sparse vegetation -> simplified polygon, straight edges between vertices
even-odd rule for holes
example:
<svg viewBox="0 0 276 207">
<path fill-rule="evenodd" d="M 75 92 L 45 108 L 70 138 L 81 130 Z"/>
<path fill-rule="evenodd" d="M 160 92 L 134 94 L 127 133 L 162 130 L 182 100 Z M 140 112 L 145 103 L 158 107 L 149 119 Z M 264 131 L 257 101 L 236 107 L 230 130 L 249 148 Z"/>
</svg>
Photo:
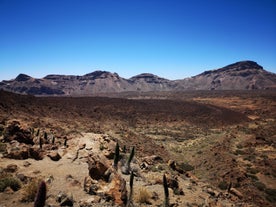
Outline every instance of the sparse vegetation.
<svg viewBox="0 0 276 207">
<path fill-rule="evenodd" d="M 20 189 L 21 188 L 21 184 L 19 180 L 18 179 L 11 176 L 7 174 L 8 175 L 1 176 L 0 181 L 0 192 L 2 192 L 8 187 L 9 187 L 14 191 L 16 191 Z"/>
<path fill-rule="evenodd" d="M 24 144 L 24 136 L 7 137 L 0 142 L 0 152 L 4 158 L 0 171 L 9 171 L 8 164 L 14 164 L 19 167 L 8 176 L 13 178 L 18 177 L 22 186 L 20 192 L 9 194 L 11 190 L 7 190 L 0 194 L 0 199 L 10 197 L 12 201 L 4 200 L 4 205 L 10 206 L 13 201 L 15 207 L 19 200 L 19 196 L 24 195 L 27 202 L 33 201 L 36 193 L 38 184 L 32 177 L 48 177 L 53 174 L 55 179 L 47 179 L 49 194 L 47 203 L 52 206 L 61 205 L 51 196 L 65 189 L 68 197 L 71 191 L 78 206 L 88 196 L 87 192 L 93 195 L 87 202 L 95 201 L 95 206 L 102 205 L 115 205 L 122 200 L 120 196 L 122 188 L 127 191 L 124 196 L 123 201 L 133 202 L 133 206 L 146 206 L 148 202 L 155 206 L 162 206 L 166 203 L 164 197 L 162 177 L 164 173 L 169 176 L 167 182 L 170 187 L 168 192 L 172 193 L 169 198 L 171 204 L 178 206 L 192 205 L 197 206 L 212 205 L 206 202 L 217 202 L 217 206 L 223 203 L 227 206 L 250 205 L 253 197 L 256 205 L 266 204 L 270 207 L 275 203 L 275 194 L 273 189 L 274 175 L 273 163 L 274 159 L 275 127 L 275 120 L 266 121 L 275 113 L 273 108 L 275 104 L 266 104 L 266 111 L 259 106 L 247 104 L 247 94 L 245 99 L 235 98 L 242 101 L 234 104 L 228 102 L 232 98 L 218 97 L 216 93 L 204 100 L 204 93 L 200 93 L 200 98 L 190 99 L 183 101 L 180 95 L 177 100 L 145 100 L 111 99 L 90 97 L 86 98 L 59 98 L 33 97 L 29 100 L 42 100 L 39 106 L 28 100 L 22 113 L 17 101 L 13 101 L 13 107 L 9 108 L 11 119 L 16 114 L 21 128 L 29 132 L 35 127 L 35 133 L 31 136 L 35 144 Z M 46 158 L 38 161 L 32 160 L 15 160 L 5 155 L 11 152 L 15 153 L 26 153 Z M 91 170 L 91 174 L 97 174 L 104 179 L 92 178 L 87 172 L 87 166 L 86 159 L 95 156 L 95 169 Z M 116 141 L 123 145 L 116 163 L 122 168 L 117 171 L 110 166 L 115 163 Z M 227 195 L 230 180 L 234 183 L 232 188 L 243 195 L 242 199 L 231 193 L 231 200 Z M 62 159 L 54 162 L 45 157 L 55 152 L 59 153 Z M 260 116 L 259 120 L 250 121 L 247 117 L 245 122 L 239 120 L 253 114 Z M 129 164 L 130 177 L 121 174 L 122 169 Z M 216 198 L 207 192 L 208 188 L 223 195 Z M 248 128 L 248 124 L 260 127 L 251 129 L 244 133 L 243 128 Z M 168 160 L 174 160 L 177 171 L 168 164 Z M 39 137 L 44 141 L 43 150 L 39 150 Z M 174 188 L 171 179 L 175 179 L 179 188 Z M 133 187 L 132 178 L 133 172 L 137 177 Z M 240 119 L 231 116 L 233 111 L 237 113 Z M 7 127 L 12 120 L 7 120 L 3 126 Z M 31 158 L 19 155 L 14 159 Z M 91 105 L 98 107 L 97 111 L 91 110 Z M 85 179 L 85 191 L 80 187 Z M 44 119 L 39 119 L 41 112 L 45 115 Z M 44 131 L 50 132 L 46 140 Z M 21 203 L 22 206 L 29 206 L 31 203 Z M 139 189 L 142 185 L 143 190 L 140 197 Z M 39 128 L 41 132 L 37 137 L 35 136 Z M 143 191 L 147 191 L 149 195 L 143 196 Z M 63 142 L 68 136 L 68 144 Z M 55 130 L 55 142 L 52 134 Z M 31 187 L 31 181 L 37 184 Z M 206 111 L 209 119 L 205 119 Z M 257 140 L 255 134 L 260 134 Z M 199 196 L 204 199 L 196 200 Z M 72 174 L 68 178 L 65 174 Z M 236 151 L 238 156 L 233 156 Z M 222 190 L 217 190 L 217 185 Z M 246 104 L 243 108 L 241 103 Z M 6 117 L 4 113 L 2 120 Z M 273 125 L 268 129 L 269 124 Z"/>
<path fill-rule="evenodd" d="M 145 203 L 146 204 L 150 204 L 150 198 L 151 196 L 147 189 L 145 187 L 141 187 L 139 190 L 139 192 L 137 196 L 137 202 L 141 204 Z"/>
<path fill-rule="evenodd" d="M 38 187 L 42 180 L 40 179 L 34 178 L 30 180 L 27 184 L 27 185 L 24 186 L 22 190 L 23 190 L 21 201 L 24 202 L 31 202 L 35 200 L 36 195 L 38 191 Z"/>
</svg>

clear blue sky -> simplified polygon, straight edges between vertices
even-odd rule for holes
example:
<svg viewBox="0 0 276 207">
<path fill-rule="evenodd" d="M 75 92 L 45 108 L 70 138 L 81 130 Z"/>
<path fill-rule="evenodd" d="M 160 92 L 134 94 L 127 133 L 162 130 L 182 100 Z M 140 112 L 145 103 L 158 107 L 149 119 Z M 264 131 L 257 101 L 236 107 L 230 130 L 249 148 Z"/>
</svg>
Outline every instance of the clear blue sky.
<svg viewBox="0 0 276 207">
<path fill-rule="evenodd" d="M 198 74 L 206 70 L 216 69 L 241 60 L 252 60 L 257 62 L 269 71 L 276 73 L 276 0 L 270 0 L 43 0 L 0 0 L 0 80 L 8 80 L 14 78 L 21 72 L 37 78 L 43 77 L 48 74 L 63 74 L 82 75 L 97 70 L 104 70 L 117 73 L 122 77 L 127 78 L 145 72 L 153 73 L 159 76 L 171 79 L 180 79 Z"/>
</svg>

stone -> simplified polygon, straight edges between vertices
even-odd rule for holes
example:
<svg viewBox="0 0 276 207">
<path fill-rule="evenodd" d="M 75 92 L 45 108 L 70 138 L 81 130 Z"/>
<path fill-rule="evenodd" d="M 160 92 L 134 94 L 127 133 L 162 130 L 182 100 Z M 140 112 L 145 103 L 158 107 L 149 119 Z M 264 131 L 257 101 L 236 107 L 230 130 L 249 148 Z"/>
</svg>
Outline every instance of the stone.
<svg viewBox="0 0 276 207">
<path fill-rule="evenodd" d="M 53 161 L 58 161 L 62 158 L 61 157 L 58 152 L 54 151 L 50 152 L 47 156 Z"/>
<path fill-rule="evenodd" d="M 9 164 L 5 169 L 4 168 L 5 172 L 13 173 L 17 171 L 18 170 L 18 166 L 15 164 Z"/>
<path fill-rule="evenodd" d="M 26 183 L 28 179 L 28 177 L 21 173 L 17 174 L 16 176 L 21 182 Z"/>
<path fill-rule="evenodd" d="M 30 130 L 26 130 L 21 128 L 20 125 L 21 124 L 17 121 L 12 121 L 4 131 L 3 133 L 3 137 L 5 142 L 10 142 L 14 140 L 18 141 L 20 143 L 30 144 L 32 145 L 34 144 Z"/>
<path fill-rule="evenodd" d="M 127 193 L 126 182 L 117 172 L 111 177 L 113 177 L 111 182 L 108 187 L 109 189 L 106 193 L 106 194 L 111 196 L 114 200 L 115 204 L 116 204 L 120 206 L 124 206 L 127 202 Z"/>
<path fill-rule="evenodd" d="M 28 167 L 32 164 L 30 162 L 26 161 L 24 161 L 23 164 L 24 167 Z"/>
<path fill-rule="evenodd" d="M 105 174 L 105 173 L 108 169 L 108 165 L 101 161 L 100 160 L 100 159 L 94 156 L 90 157 L 89 156 L 87 163 L 88 161 L 88 166 L 89 174 L 91 178 L 97 180 L 101 179 L 104 180 L 108 180 L 108 179 Z"/>
<path fill-rule="evenodd" d="M 56 200 L 59 204 L 60 202 L 60 206 L 72 206 L 74 205 L 74 201 L 72 196 L 68 196 L 66 193 L 62 192 L 60 192 L 57 196 Z"/>
<path fill-rule="evenodd" d="M 34 159 L 37 160 L 42 160 L 44 157 L 44 153 L 40 148 L 36 147 L 33 147 L 29 148 L 29 157 Z"/>
<path fill-rule="evenodd" d="M 17 146 L 12 146 L 7 148 L 7 154 L 5 154 L 5 157 L 12 159 L 22 160 L 24 159 L 28 159 L 29 155 L 29 147 L 25 144 L 20 144 Z"/>
<path fill-rule="evenodd" d="M 163 159 L 159 156 L 155 155 L 150 155 L 152 156 L 147 156 L 142 159 L 142 161 L 148 164 L 149 165 L 153 165 L 157 162 L 163 161 L 161 160 Z"/>
</svg>

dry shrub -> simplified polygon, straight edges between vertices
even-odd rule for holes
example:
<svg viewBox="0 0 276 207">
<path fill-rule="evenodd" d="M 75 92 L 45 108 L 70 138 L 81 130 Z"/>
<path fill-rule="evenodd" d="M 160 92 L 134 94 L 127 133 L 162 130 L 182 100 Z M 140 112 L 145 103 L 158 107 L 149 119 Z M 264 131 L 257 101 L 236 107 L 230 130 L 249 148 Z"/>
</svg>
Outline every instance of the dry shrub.
<svg viewBox="0 0 276 207">
<path fill-rule="evenodd" d="M 21 188 L 21 184 L 19 180 L 16 178 L 10 176 L 2 177 L 1 175 L 0 182 L 0 192 L 2 192 L 8 187 L 9 187 L 14 191 L 16 191 L 20 189 Z"/>
<path fill-rule="evenodd" d="M 163 183 L 162 179 L 161 179 L 159 174 L 152 173 L 148 173 L 146 176 L 147 182 L 152 185 L 154 185 L 158 184 L 162 185 L 162 181 Z"/>
<path fill-rule="evenodd" d="M 33 178 L 26 186 L 24 186 L 21 200 L 23 202 L 30 202 L 34 201 L 36 195 L 38 190 L 39 184 L 41 183 L 42 179 L 37 178 Z"/>
<path fill-rule="evenodd" d="M 137 196 L 137 202 L 141 204 L 143 203 L 150 204 L 150 200 L 151 196 L 147 189 L 143 187 L 139 189 L 139 192 Z"/>
</svg>

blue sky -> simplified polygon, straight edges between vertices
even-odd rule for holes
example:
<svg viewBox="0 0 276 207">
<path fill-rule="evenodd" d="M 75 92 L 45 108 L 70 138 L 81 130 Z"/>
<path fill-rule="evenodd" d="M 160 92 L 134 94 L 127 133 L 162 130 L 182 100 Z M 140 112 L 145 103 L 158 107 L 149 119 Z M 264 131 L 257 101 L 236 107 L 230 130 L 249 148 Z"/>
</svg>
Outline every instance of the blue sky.
<svg viewBox="0 0 276 207">
<path fill-rule="evenodd" d="M 122 77 L 127 78 L 145 72 L 153 73 L 159 76 L 171 79 L 180 79 L 198 74 L 206 70 L 216 69 L 241 60 L 252 60 L 257 62 L 269 71 L 276 73 L 276 0 L 270 0 L 117 0 L 0 0 L 0 80 L 8 80 L 14 78 L 21 72 L 37 78 L 41 78 L 48 74 L 59 74 L 82 75 L 97 70 L 104 70 L 117 73 Z"/>
</svg>

